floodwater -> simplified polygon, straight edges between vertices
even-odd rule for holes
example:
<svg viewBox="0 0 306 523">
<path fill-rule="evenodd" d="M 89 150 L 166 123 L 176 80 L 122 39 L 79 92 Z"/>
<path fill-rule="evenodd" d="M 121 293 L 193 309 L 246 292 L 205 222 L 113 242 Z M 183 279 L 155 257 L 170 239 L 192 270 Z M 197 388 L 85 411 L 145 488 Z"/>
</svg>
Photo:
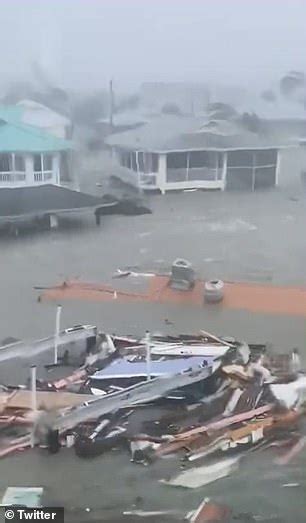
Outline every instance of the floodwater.
<svg viewBox="0 0 306 523">
<path fill-rule="evenodd" d="M 154 214 L 134 217 L 109 216 L 104 218 L 98 229 L 92 216 L 62 221 L 59 231 L 26 233 L 17 238 L 0 237 L 0 339 L 10 336 L 27 339 L 48 336 L 54 329 L 56 303 L 37 303 L 36 285 L 50 285 L 69 277 L 92 281 L 108 281 L 116 269 L 131 266 L 145 270 L 149 269 L 166 270 L 176 257 L 186 257 L 203 277 L 306 285 L 306 246 L 305 242 L 306 198 L 298 187 L 284 192 L 279 190 L 254 194 L 197 192 L 152 196 L 149 201 Z M 237 513 L 250 512 L 268 520 L 273 514 L 283 522 L 305 523 L 306 451 L 287 467 L 275 466 L 272 457 L 263 452 L 249 455 L 232 476 L 200 489 L 187 491 L 164 486 L 158 480 L 168 475 L 177 466 L 170 460 L 161 461 L 151 467 L 131 465 L 129 453 L 113 452 L 89 461 L 78 459 L 72 450 L 64 450 L 51 457 L 40 451 L 21 453 L 0 461 L 0 491 L 9 486 L 44 486 L 49 503 L 63 505 L 83 521 L 92 518 L 106 518 L 105 514 L 131 509 L 137 498 L 141 509 L 154 510 L 162 508 L 185 512 L 195 507 L 206 496 L 231 506 Z M 147 304 L 124 305 L 115 303 L 63 303 L 62 328 L 78 323 L 92 323 L 109 332 L 143 334 L 146 329 L 156 332 L 191 332 L 202 328 L 218 334 L 231 335 L 252 342 L 271 342 L 277 352 L 299 346 L 306 362 L 306 324 L 302 318 L 271 316 L 238 311 L 228 311 Z M 25 360 L 2 365 L 0 371 L 0 382 L 20 383 L 29 372 L 30 361 Z M 298 483 L 295 488 L 282 487 L 289 483 Z M 165 317 L 174 325 L 165 325 Z M 84 512 L 87 506 L 92 512 Z"/>
</svg>

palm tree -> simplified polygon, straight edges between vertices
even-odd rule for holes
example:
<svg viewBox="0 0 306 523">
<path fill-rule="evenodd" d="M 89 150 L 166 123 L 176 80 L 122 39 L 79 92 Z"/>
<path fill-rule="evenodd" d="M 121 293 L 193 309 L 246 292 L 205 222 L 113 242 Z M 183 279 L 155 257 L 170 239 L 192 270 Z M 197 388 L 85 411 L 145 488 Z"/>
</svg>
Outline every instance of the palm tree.
<svg viewBox="0 0 306 523">
<path fill-rule="evenodd" d="M 280 91 L 282 95 L 286 98 L 296 101 L 305 105 L 306 99 L 306 77 L 304 72 L 298 71 L 291 71 L 281 78 L 280 83 Z"/>
</svg>

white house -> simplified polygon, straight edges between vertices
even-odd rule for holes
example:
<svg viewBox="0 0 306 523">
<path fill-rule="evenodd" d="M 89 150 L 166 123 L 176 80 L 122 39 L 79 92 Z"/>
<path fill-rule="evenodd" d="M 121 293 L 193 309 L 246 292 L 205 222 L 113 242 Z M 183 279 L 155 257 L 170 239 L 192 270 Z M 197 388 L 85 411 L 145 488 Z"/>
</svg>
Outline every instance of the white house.
<svg viewBox="0 0 306 523">
<path fill-rule="evenodd" d="M 62 153 L 72 148 L 71 142 L 46 133 L 37 128 L 18 122 L 13 123 L 2 118 L 0 110 L 0 188 L 28 187 L 46 184 L 60 185 L 61 181 L 60 162 Z"/>
<path fill-rule="evenodd" d="M 110 135 L 106 141 L 121 165 L 126 168 L 127 181 L 145 190 L 158 190 L 164 193 L 169 190 L 175 190 L 192 188 L 207 189 L 232 189 L 239 188 L 253 191 L 259 188 L 270 187 L 278 185 L 280 168 L 280 151 L 296 144 L 286 133 L 262 121 L 259 129 L 253 129 L 251 124 L 258 124 L 254 121 L 244 121 L 238 118 L 230 121 L 222 120 L 205 121 L 203 117 L 163 116 L 128 132 Z"/>
</svg>

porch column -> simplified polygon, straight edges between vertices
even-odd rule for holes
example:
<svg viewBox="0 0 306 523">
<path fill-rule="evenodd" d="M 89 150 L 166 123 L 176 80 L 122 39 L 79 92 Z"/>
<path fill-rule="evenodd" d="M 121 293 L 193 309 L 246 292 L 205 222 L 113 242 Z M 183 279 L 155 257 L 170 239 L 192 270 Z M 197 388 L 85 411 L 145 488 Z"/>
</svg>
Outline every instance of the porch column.
<svg viewBox="0 0 306 523">
<path fill-rule="evenodd" d="M 218 172 L 219 166 L 218 168 L 219 159 L 218 157 L 219 153 L 217 150 L 215 154 L 216 155 L 215 162 L 215 180 L 218 180 Z"/>
<path fill-rule="evenodd" d="M 252 192 L 256 191 L 255 190 L 255 180 L 256 174 L 255 170 L 256 164 L 256 154 L 257 153 L 253 152 L 252 159 Z"/>
<path fill-rule="evenodd" d="M 52 157 L 52 183 L 56 183 L 54 184 L 59 185 L 61 184 L 60 175 L 60 155 L 58 154 L 54 154 Z"/>
<path fill-rule="evenodd" d="M 187 152 L 187 161 L 186 176 L 186 181 L 190 180 L 189 179 L 189 175 L 190 159 L 190 152 Z"/>
<path fill-rule="evenodd" d="M 138 158 L 139 151 L 137 151 L 135 152 L 136 158 L 135 156 L 136 160 L 136 165 L 137 177 L 137 181 L 138 187 L 140 190 L 141 184 L 140 174 L 139 165 L 139 156 Z"/>
<path fill-rule="evenodd" d="M 167 155 L 165 154 L 159 154 L 158 170 L 156 178 L 157 178 L 157 185 L 163 195 L 166 191 L 167 180 L 166 182 L 167 170 Z"/>
<path fill-rule="evenodd" d="M 227 168 L 227 152 L 224 152 L 223 155 L 223 159 L 222 176 L 222 190 L 225 190 L 226 186 Z"/>
<path fill-rule="evenodd" d="M 275 171 L 275 186 L 278 186 L 279 184 L 279 180 L 281 168 L 281 151 L 279 150 L 277 150 L 277 159 Z"/>
<path fill-rule="evenodd" d="M 34 160 L 33 155 L 25 155 L 24 158 L 25 163 L 25 167 L 26 181 L 25 180 L 26 185 L 35 185 L 34 172 Z"/>
</svg>

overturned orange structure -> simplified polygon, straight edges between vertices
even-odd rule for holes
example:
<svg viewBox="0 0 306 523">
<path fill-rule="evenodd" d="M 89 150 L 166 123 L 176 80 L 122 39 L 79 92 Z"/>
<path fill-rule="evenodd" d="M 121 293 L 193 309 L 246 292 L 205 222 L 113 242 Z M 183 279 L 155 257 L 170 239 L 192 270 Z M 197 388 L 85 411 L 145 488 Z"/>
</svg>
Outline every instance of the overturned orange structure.
<svg viewBox="0 0 306 523">
<path fill-rule="evenodd" d="M 250 283 L 226 282 L 224 289 L 224 299 L 220 304 L 204 304 L 204 281 L 197 280 L 194 288 L 188 291 L 173 290 L 169 285 L 169 276 L 154 275 L 146 280 L 146 284 L 140 293 L 130 288 L 126 289 L 122 288 L 121 280 L 116 280 L 116 284 L 112 285 L 84 282 L 71 280 L 50 288 L 43 289 L 39 297 L 39 301 L 50 300 L 58 301 L 67 300 L 79 300 L 103 302 L 110 302 L 116 300 L 122 303 L 141 302 L 181 305 L 222 309 L 244 310 L 255 312 L 306 317 L 306 288 L 267 285 Z"/>
</svg>

